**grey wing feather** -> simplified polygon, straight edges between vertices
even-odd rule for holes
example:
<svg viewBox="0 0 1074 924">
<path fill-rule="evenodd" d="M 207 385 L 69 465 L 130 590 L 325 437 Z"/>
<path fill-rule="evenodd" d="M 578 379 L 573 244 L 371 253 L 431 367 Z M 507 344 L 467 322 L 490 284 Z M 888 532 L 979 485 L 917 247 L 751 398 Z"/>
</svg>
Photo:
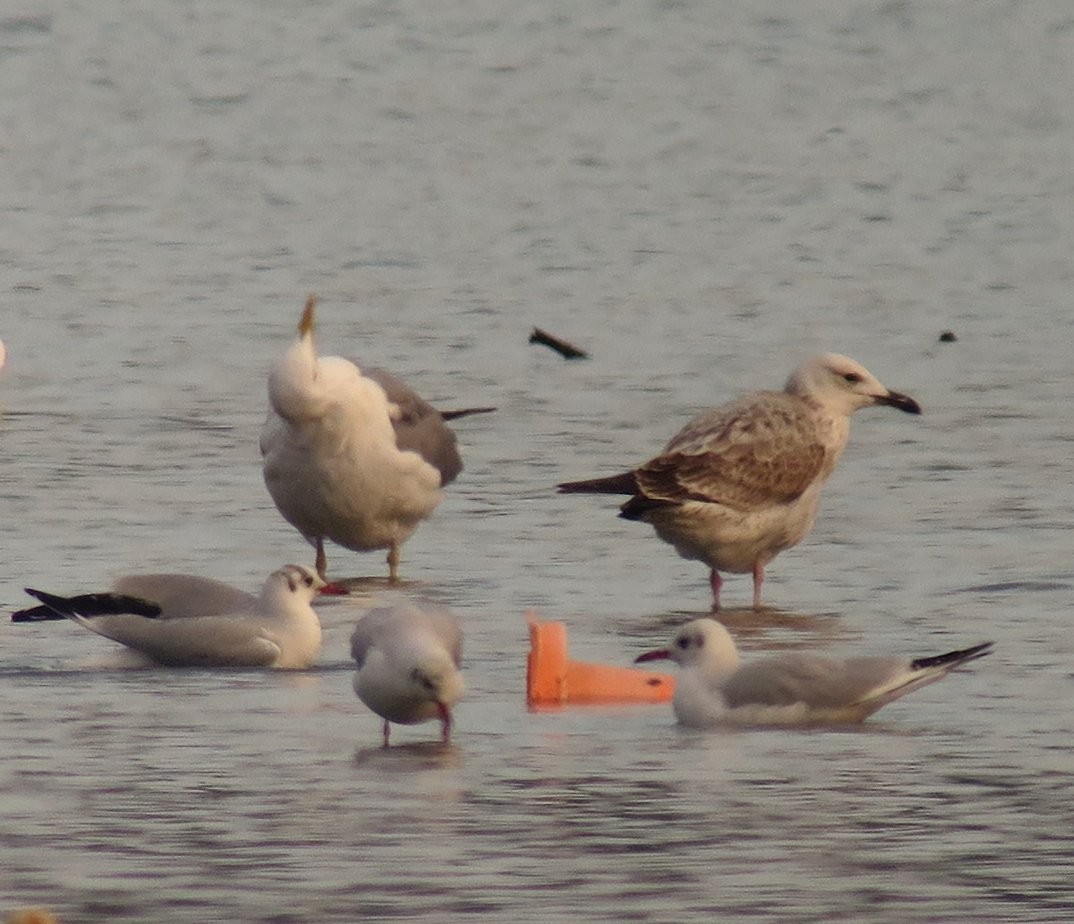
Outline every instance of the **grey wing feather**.
<svg viewBox="0 0 1074 924">
<path fill-rule="evenodd" d="M 180 574 L 139 574 L 120 577 L 113 585 L 113 589 L 118 593 L 141 597 L 156 603 L 161 607 L 161 618 L 165 619 L 234 614 L 254 610 L 259 598 L 225 583 L 197 576 Z"/>
<path fill-rule="evenodd" d="M 902 658 L 878 657 L 853 658 L 847 661 L 819 656 L 803 655 L 788 655 L 757 661 L 739 670 L 722 688 L 723 696 L 729 707 L 748 705 L 788 705 L 803 703 L 815 708 L 840 708 L 861 702 L 908 667 L 908 662 Z"/>
<path fill-rule="evenodd" d="M 371 610 L 360 619 L 351 635 L 351 654 L 359 670 L 363 667 L 369 651 L 380 635 L 391 622 L 393 610 L 387 607 Z"/>
<path fill-rule="evenodd" d="M 457 618 L 447 608 L 434 604 L 427 604 L 422 607 L 433 631 L 442 641 L 451 654 L 456 667 L 461 667 L 462 659 L 462 633 Z"/>
<path fill-rule="evenodd" d="M 462 648 L 462 636 L 457 619 L 446 607 L 427 602 L 419 603 L 408 602 L 404 604 L 381 607 L 370 611 L 358 622 L 351 636 L 351 653 L 358 669 L 362 668 L 369 651 L 374 645 L 387 643 L 394 634 L 406 635 L 414 631 L 424 629 L 437 636 L 451 653 L 456 666 L 461 666 Z"/>
<path fill-rule="evenodd" d="M 379 384 L 384 389 L 389 401 L 399 409 L 398 417 L 393 420 L 397 445 L 402 450 L 414 451 L 440 472 L 442 487 L 452 483 L 464 467 L 457 449 L 456 437 L 438 410 L 423 399 L 398 377 L 383 369 L 374 367 L 363 369 L 363 374 Z"/>
</svg>

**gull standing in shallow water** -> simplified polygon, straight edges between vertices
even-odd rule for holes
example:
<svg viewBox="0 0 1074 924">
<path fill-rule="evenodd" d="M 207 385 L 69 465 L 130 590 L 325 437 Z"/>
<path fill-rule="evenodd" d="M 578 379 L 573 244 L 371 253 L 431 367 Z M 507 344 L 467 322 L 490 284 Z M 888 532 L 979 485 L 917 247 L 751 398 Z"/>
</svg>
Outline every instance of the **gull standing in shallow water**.
<svg viewBox="0 0 1074 924">
<path fill-rule="evenodd" d="M 160 665 L 176 666 L 263 667 L 305 669 L 312 665 L 321 647 L 321 625 L 310 603 L 318 593 L 343 593 L 342 589 L 325 583 L 311 568 L 288 564 L 268 576 L 258 597 L 211 579 L 179 574 L 130 575 L 117 581 L 111 592 L 64 597 L 29 588 L 25 590 L 43 605 L 13 613 L 12 621 L 25 622 L 67 617 L 91 631 L 122 644 Z"/>
<path fill-rule="evenodd" d="M 280 513 L 316 548 L 316 569 L 323 579 L 326 572 L 325 539 L 356 551 L 388 549 L 389 580 L 397 581 L 401 545 L 441 501 L 443 487 L 452 482 L 463 468 L 454 436 L 444 420 L 493 410 L 485 407 L 439 413 L 396 377 L 380 369 L 360 370 L 355 363 L 337 356 L 318 357 L 313 342 L 315 297 L 309 296 L 298 329 L 298 338 L 271 370 L 268 382 L 270 409 L 260 439 L 265 484 Z"/>
<path fill-rule="evenodd" d="M 452 724 L 451 708 L 461 697 L 465 688 L 460 670 L 462 634 L 456 617 L 444 607 L 429 603 L 406 602 L 372 610 L 360 620 L 352 635 L 350 648 L 357 667 L 353 682 L 354 690 L 361 701 L 383 719 L 383 745 L 389 745 L 390 723 L 412 724 L 440 719 L 443 742 L 449 742 Z"/>
<path fill-rule="evenodd" d="M 847 442 L 851 415 L 858 409 L 874 405 L 890 406 L 914 415 L 922 412 L 916 400 L 888 389 L 860 364 L 839 354 L 825 354 L 805 361 L 791 374 L 782 392 L 761 390 L 693 418 L 669 442 L 659 456 L 633 470 L 615 476 L 559 484 L 559 492 L 631 494 L 619 516 L 649 523 L 683 558 L 700 561 L 709 566 L 714 612 L 719 610 L 722 571 L 753 574 L 753 607 L 760 610 L 765 567 L 776 555 L 800 542 L 812 528 L 823 484 L 832 473 Z"/>
<path fill-rule="evenodd" d="M 679 723 L 689 727 L 777 725 L 781 726 L 858 723 L 876 710 L 918 688 L 943 678 L 951 671 L 991 652 L 992 642 L 942 654 L 914 659 L 895 657 L 856 657 L 843 659 L 800 653 L 778 655 L 742 665 L 735 643 L 724 626 L 709 617 L 691 621 L 680 628 L 668 647 L 644 653 L 634 663 L 669 658 L 681 667 L 672 704 Z"/>
</svg>

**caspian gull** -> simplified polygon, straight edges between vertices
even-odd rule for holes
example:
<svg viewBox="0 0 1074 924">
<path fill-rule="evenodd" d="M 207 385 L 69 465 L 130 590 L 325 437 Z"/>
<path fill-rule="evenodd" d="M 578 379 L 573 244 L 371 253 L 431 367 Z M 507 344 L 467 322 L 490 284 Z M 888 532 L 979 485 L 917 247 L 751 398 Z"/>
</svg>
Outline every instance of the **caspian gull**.
<svg viewBox="0 0 1074 924">
<path fill-rule="evenodd" d="M 214 580 L 183 574 L 155 574 L 133 575 L 118 579 L 110 592 L 64 597 L 29 588 L 25 590 L 43 605 L 13 613 L 12 621 L 27 622 L 53 618 L 68 618 L 94 632 L 137 651 L 154 663 L 171 666 L 265 667 L 303 669 L 312 665 L 321 647 L 321 625 L 310 601 L 320 592 L 338 592 L 338 588 L 327 584 L 310 568 L 288 564 L 268 576 L 259 595 L 251 594 Z"/>
<path fill-rule="evenodd" d="M 441 501 L 441 489 L 453 481 L 462 469 L 454 435 L 444 420 L 493 410 L 481 407 L 440 413 L 395 376 L 381 369 L 360 370 L 356 363 L 338 356 L 318 357 L 313 341 L 315 296 L 308 297 L 298 329 L 298 338 L 273 367 L 268 382 L 270 408 L 260 439 L 264 481 L 282 516 L 316 548 L 316 570 L 324 579 L 326 569 L 325 540 L 356 551 L 388 550 L 389 580 L 397 581 L 401 545 Z"/>
<path fill-rule="evenodd" d="M 693 728 L 721 725 L 801 725 L 859 723 L 886 704 L 943 677 L 952 670 L 992 652 L 990 642 L 938 655 L 912 659 L 897 657 L 854 657 L 843 659 L 803 653 L 789 653 L 742 664 L 735 643 L 725 627 L 712 618 L 701 618 L 681 626 L 667 648 L 643 653 L 635 663 L 667 658 L 681 666 L 672 705 L 679 724 Z"/>
<path fill-rule="evenodd" d="M 357 667 L 353 682 L 354 689 L 360 700 L 383 720 L 383 745 L 389 745 L 390 723 L 412 724 L 440 719 L 443 742 L 449 741 L 452 723 L 451 709 L 464 693 L 464 681 L 460 671 L 462 634 L 456 617 L 446 608 L 432 603 L 408 601 L 372 610 L 359 621 L 352 635 L 350 648 Z"/>
<path fill-rule="evenodd" d="M 790 376 L 783 391 L 758 391 L 693 418 L 671 439 L 659 456 L 631 471 L 616 476 L 559 484 L 559 492 L 628 494 L 633 496 L 621 507 L 620 517 L 648 522 L 683 558 L 700 561 L 709 566 L 714 612 L 720 608 L 721 571 L 753 574 L 753 606 L 759 610 L 765 566 L 779 553 L 799 543 L 812 529 L 822 487 L 832 472 L 847 442 L 851 414 L 864 406 L 885 405 L 918 415 L 921 407 L 910 397 L 888 389 L 860 364 L 839 354 L 826 354 L 806 360 Z"/>
</svg>

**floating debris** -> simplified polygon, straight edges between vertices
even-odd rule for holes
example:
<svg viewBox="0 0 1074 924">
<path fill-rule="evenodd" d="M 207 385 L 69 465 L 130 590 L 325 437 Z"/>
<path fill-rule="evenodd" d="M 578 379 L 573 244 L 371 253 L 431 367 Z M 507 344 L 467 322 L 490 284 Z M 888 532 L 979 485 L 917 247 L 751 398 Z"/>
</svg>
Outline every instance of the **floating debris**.
<svg viewBox="0 0 1074 924">
<path fill-rule="evenodd" d="M 529 343 L 535 343 L 550 347 L 568 360 L 590 358 L 588 353 L 563 340 L 535 327 L 529 338 Z"/>
<path fill-rule="evenodd" d="M 944 330 L 939 337 L 939 342 L 944 343 L 951 343 L 957 341 L 957 336 L 952 330 Z"/>
</svg>

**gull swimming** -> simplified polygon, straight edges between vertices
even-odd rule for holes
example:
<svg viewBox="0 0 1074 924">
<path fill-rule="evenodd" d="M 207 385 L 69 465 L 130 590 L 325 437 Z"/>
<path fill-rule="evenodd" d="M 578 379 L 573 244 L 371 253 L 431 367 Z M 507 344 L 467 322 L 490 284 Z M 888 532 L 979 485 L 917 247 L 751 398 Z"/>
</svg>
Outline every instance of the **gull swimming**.
<svg viewBox="0 0 1074 924">
<path fill-rule="evenodd" d="M 673 709 L 679 723 L 687 727 L 840 724 L 860 722 L 883 706 L 923 686 L 935 682 L 966 663 L 991 653 L 991 641 L 943 654 L 912 659 L 897 657 L 854 657 L 843 659 L 803 653 L 782 654 L 742 665 L 735 643 L 724 626 L 712 618 L 699 618 L 680 627 L 668 647 L 644 653 L 635 659 L 635 663 L 664 659 L 674 660 L 681 668 L 673 699 Z"/>
<path fill-rule="evenodd" d="M 782 392 L 758 391 L 692 418 L 667 444 L 661 454 L 633 470 L 613 476 L 559 484 L 561 493 L 601 493 L 633 495 L 620 507 L 620 517 L 649 523 L 683 558 L 700 561 L 709 567 L 714 612 L 720 610 L 721 571 L 753 574 L 753 608 L 760 609 L 765 567 L 776 555 L 800 542 L 812 530 L 822 487 L 832 473 L 847 443 L 851 415 L 860 408 L 879 404 L 917 415 L 922 409 L 910 396 L 889 390 L 858 362 L 838 354 L 825 354 L 806 360 L 791 374 Z"/>
<path fill-rule="evenodd" d="M 461 671 L 462 634 L 457 619 L 447 608 L 433 604 L 408 601 L 372 610 L 359 621 L 351 637 L 351 649 L 357 668 L 353 681 L 354 690 L 361 701 L 383 720 L 383 746 L 389 746 L 390 723 L 413 724 L 440 719 L 443 742 L 449 742 L 452 725 L 451 709 L 463 694 L 465 687 Z"/>
<path fill-rule="evenodd" d="M 311 568 L 288 564 L 269 575 L 258 596 L 214 580 L 183 574 L 132 575 L 119 579 L 110 592 L 65 597 L 26 587 L 26 591 L 43 605 L 13 613 L 12 621 L 25 622 L 66 617 L 91 631 L 122 644 L 160 665 L 176 666 L 265 667 L 302 670 L 312 665 L 321 647 L 321 625 L 310 603 L 318 593 L 343 593 L 336 585 L 328 585 Z"/>
<path fill-rule="evenodd" d="M 318 357 L 313 339 L 316 296 L 308 297 L 298 328 L 298 337 L 271 370 L 268 381 L 270 409 L 260 439 L 265 484 L 278 510 L 316 549 L 316 571 L 324 579 L 327 565 L 324 544 L 328 540 L 355 551 L 388 550 L 389 581 L 397 582 L 401 545 L 442 501 L 442 490 L 463 470 L 455 436 L 444 421 L 493 409 L 480 407 L 440 413 L 395 376 L 381 369 L 360 369 L 354 362 L 337 356 Z"/>
</svg>

